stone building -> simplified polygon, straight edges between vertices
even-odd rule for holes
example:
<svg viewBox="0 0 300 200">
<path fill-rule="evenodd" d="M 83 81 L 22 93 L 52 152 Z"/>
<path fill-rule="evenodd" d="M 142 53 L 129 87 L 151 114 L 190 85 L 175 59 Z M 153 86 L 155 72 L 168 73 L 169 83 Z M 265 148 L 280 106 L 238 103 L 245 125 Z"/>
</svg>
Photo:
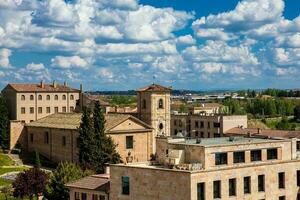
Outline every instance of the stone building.
<svg viewBox="0 0 300 200">
<path fill-rule="evenodd" d="M 82 113 L 57 113 L 27 124 L 25 125 L 27 138 L 27 149 L 30 151 L 37 151 L 50 159 L 59 162 L 61 161 L 78 162 L 78 128 L 80 125 Z M 130 115 L 120 114 L 106 114 L 105 117 L 106 122 L 105 127 L 105 131 L 107 135 L 111 136 L 114 141 L 117 145 L 116 149 L 124 162 L 130 151 L 133 162 L 148 161 L 153 150 L 151 145 L 152 133 L 152 128 L 148 125 L 140 120 Z"/>
<path fill-rule="evenodd" d="M 155 137 L 159 135 L 164 135 L 169 136 L 171 127 L 170 122 L 171 117 L 170 96 L 171 88 L 164 87 L 156 84 L 153 84 L 146 87 L 137 90 L 137 114 L 138 118 L 151 126 L 154 130 L 152 142 L 153 146 L 153 153 L 155 153 Z"/>
<path fill-rule="evenodd" d="M 2 94 L 7 103 L 10 117 L 11 120 L 23 121 L 22 122 L 26 123 L 40 119 L 54 113 L 63 112 L 73 112 L 75 109 L 77 100 L 79 100 L 81 91 L 76 89 L 71 88 L 67 86 L 66 81 L 63 85 L 56 83 L 54 80 L 53 84 L 45 84 L 43 81 L 39 84 L 9 84 L 2 90 Z"/>
<path fill-rule="evenodd" d="M 223 105 L 216 103 L 202 103 L 198 106 L 193 106 L 189 107 L 189 113 L 192 114 L 219 114 L 222 107 L 224 107 Z"/>
<path fill-rule="evenodd" d="M 109 200 L 110 180 L 109 175 L 105 174 L 100 174 L 98 175 L 93 175 L 74 181 L 70 183 L 66 184 L 66 186 L 69 190 L 70 198 L 70 200 Z"/>
<path fill-rule="evenodd" d="M 171 115 L 171 135 L 176 135 L 180 132 L 183 136 L 190 137 L 210 138 L 213 137 L 221 137 L 227 130 L 238 127 L 242 127 L 247 128 L 247 115 L 233 115 L 211 114 L 197 114 L 179 113 L 175 113 Z"/>
<path fill-rule="evenodd" d="M 211 200 L 215 199 L 230 200 L 234 199 L 255 200 L 260 200 L 264 199 L 271 200 L 293 200 L 300 199 L 299 191 L 300 183 L 300 153 L 296 147 L 297 139 L 285 139 L 258 137 L 227 137 L 215 138 L 195 139 L 160 137 L 156 139 L 158 157 L 156 162 L 148 163 L 139 163 L 110 165 L 110 187 L 114 189 L 109 193 L 112 200 L 132 199 L 155 200 L 169 200 L 173 199 L 182 200 Z"/>
</svg>

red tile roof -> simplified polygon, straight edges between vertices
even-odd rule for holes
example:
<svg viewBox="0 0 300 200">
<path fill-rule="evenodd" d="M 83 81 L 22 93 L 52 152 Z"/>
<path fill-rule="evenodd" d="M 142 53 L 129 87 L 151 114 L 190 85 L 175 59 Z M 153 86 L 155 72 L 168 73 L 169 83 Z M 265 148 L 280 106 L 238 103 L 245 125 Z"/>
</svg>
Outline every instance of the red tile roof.
<svg viewBox="0 0 300 200">
<path fill-rule="evenodd" d="M 163 92 L 165 91 L 170 92 L 171 90 L 171 88 L 169 87 L 165 87 L 157 84 L 153 84 L 139 89 L 136 91 L 141 92 L 147 91 L 158 92 Z"/>
<path fill-rule="evenodd" d="M 53 85 L 54 84 L 44 84 L 44 87 L 41 87 L 41 84 L 9 84 L 4 88 L 8 88 L 8 87 L 18 92 L 80 92 L 80 90 L 71 88 L 65 85 L 58 84 L 57 83 L 55 88 Z"/>
<path fill-rule="evenodd" d="M 300 138 L 300 131 L 296 131 L 280 130 L 263 129 L 247 128 L 233 128 L 223 133 L 226 135 L 246 135 L 250 133 L 250 134 L 254 136 L 256 135 L 270 137 L 289 138 Z"/>
</svg>

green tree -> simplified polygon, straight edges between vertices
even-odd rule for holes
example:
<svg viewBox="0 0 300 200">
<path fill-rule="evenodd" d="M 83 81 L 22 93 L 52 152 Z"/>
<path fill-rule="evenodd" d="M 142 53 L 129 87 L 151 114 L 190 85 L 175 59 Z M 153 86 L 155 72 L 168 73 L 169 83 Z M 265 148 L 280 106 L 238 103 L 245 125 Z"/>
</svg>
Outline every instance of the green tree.
<svg viewBox="0 0 300 200">
<path fill-rule="evenodd" d="M 4 149 L 9 149 L 9 121 L 8 110 L 4 99 L 0 94 L 0 146 Z"/>
<path fill-rule="evenodd" d="M 296 105 L 298 106 L 295 106 L 294 111 L 294 119 L 296 120 L 300 120 L 300 105 Z"/>
<path fill-rule="evenodd" d="M 93 162 L 93 169 L 98 173 L 102 173 L 104 172 L 104 168 L 106 163 L 111 163 L 113 164 L 121 162 L 120 156 L 116 150 L 116 146 L 117 146 L 113 141 L 111 137 L 106 135 L 105 132 L 105 119 L 104 114 L 100 106 L 99 102 L 96 102 L 95 105 L 93 112 L 94 132 L 94 134 L 92 134 L 96 137 L 93 139 L 94 143 L 92 146 L 93 146 L 93 152 L 92 154 L 96 162 Z"/>
<path fill-rule="evenodd" d="M 41 166 L 40 157 L 38 152 L 36 150 L 35 153 L 35 167 L 40 168 Z"/>
<path fill-rule="evenodd" d="M 288 117 L 282 117 L 282 120 L 276 125 L 276 129 L 283 130 L 290 130 L 291 128 L 291 127 L 287 118 Z"/>
<path fill-rule="evenodd" d="M 92 118 L 92 114 L 90 110 L 90 109 L 86 108 L 83 108 L 83 112 L 79 129 L 79 136 L 78 140 L 79 150 L 79 162 L 82 167 L 87 168 L 91 168 L 94 161 L 92 152 L 93 150 L 93 145 L 94 131 L 93 123 Z"/>
<path fill-rule="evenodd" d="M 179 112 L 182 113 L 188 113 L 188 106 L 187 108 L 186 104 L 181 104 L 179 108 Z"/>
<path fill-rule="evenodd" d="M 65 184 L 79 179 L 92 174 L 91 173 L 90 171 L 84 171 L 77 165 L 73 163 L 60 163 L 50 178 L 50 181 L 45 190 L 44 195 L 46 199 L 51 200 L 68 200 L 69 198 L 69 191 Z"/>
</svg>

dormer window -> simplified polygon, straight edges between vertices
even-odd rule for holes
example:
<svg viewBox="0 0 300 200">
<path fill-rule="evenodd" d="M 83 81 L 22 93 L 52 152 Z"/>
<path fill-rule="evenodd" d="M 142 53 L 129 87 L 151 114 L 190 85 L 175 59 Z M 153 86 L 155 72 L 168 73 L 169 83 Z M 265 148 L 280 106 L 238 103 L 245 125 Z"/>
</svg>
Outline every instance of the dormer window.
<svg viewBox="0 0 300 200">
<path fill-rule="evenodd" d="M 159 99 L 158 106 L 159 109 L 163 109 L 163 99 Z"/>
</svg>

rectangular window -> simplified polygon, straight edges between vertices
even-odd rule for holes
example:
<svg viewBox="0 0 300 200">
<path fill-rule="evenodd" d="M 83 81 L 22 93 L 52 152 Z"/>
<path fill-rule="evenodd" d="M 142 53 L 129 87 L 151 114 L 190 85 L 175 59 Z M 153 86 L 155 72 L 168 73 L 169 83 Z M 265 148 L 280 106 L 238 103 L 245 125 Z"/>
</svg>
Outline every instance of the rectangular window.
<svg viewBox="0 0 300 200">
<path fill-rule="evenodd" d="M 21 114 L 25 114 L 25 107 L 21 107 Z"/>
<path fill-rule="evenodd" d="M 258 191 L 261 192 L 265 191 L 265 176 L 263 175 L 258 175 Z"/>
<path fill-rule="evenodd" d="M 133 149 L 133 136 L 126 136 L 126 149 Z"/>
<path fill-rule="evenodd" d="M 125 176 L 122 176 L 122 194 L 125 195 L 129 195 L 130 193 L 130 186 L 129 177 Z"/>
<path fill-rule="evenodd" d="M 98 195 L 97 194 L 93 194 L 92 196 L 92 200 L 98 200 Z"/>
<path fill-rule="evenodd" d="M 30 107 L 30 113 L 33 114 L 34 112 L 34 107 Z"/>
<path fill-rule="evenodd" d="M 218 133 L 214 133 L 214 137 L 217 138 L 217 137 L 221 137 L 222 136 Z"/>
<path fill-rule="evenodd" d="M 87 194 L 85 193 L 81 193 L 81 200 L 87 200 Z"/>
<path fill-rule="evenodd" d="M 300 200 L 300 194 L 298 192 L 297 196 L 297 200 Z"/>
<path fill-rule="evenodd" d="M 248 194 L 251 193 L 251 178 L 249 175 L 248 177 L 244 177 L 244 194 Z"/>
<path fill-rule="evenodd" d="M 38 107 L 38 113 L 41 114 L 42 112 L 42 107 Z"/>
<path fill-rule="evenodd" d="M 62 136 L 62 146 L 66 146 L 66 137 L 64 136 Z"/>
<path fill-rule="evenodd" d="M 75 200 L 80 200 L 80 193 L 79 192 L 75 192 L 74 195 L 75 199 L 74 197 Z"/>
<path fill-rule="evenodd" d="M 296 146 L 297 151 L 300 151 L 300 141 L 297 141 Z"/>
<path fill-rule="evenodd" d="M 195 127 L 198 128 L 199 126 L 199 122 L 197 121 L 195 121 Z"/>
<path fill-rule="evenodd" d="M 261 161 L 261 150 L 252 150 L 251 153 L 251 161 Z"/>
<path fill-rule="evenodd" d="M 66 111 L 66 107 L 62 107 L 62 112 L 65 113 Z"/>
<path fill-rule="evenodd" d="M 174 120 L 174 126 L 178 125 L 177 124 L 177 120 Z"/>
<path fill-rule="evenodd" d="M 74 107 L 72 105 L 70 108 L 70 112 L 74 112 Z"/>
<path fill-rule="evenodd" d="M 204 126 L 204 122 L 202 120 L 200 123 L 200 128 L 203 128 Z"/>
<path fill-rule="evenodd" d="M 32 137 L 34 137 L 32 133 L 30 134 L 30 138 L 31 144 L 33 142 L 34 138 Z"/>
<path fill-rule="evenodd" d="M 297 186 L 300 186 L 300 170 L 297 170 Z"/>
<path fill-rule="evenodd" d="M 47 107 L 46 110 L 47 113 L 50 113 L 51 109 L 50 111 L 50 107 Z"/>
<path fill-rule="evenodd" d="M 281 196 L 280 195 L 279 200 L 285 200 L 286 199 L 285 196 Z"/>
<path fill-rule="evenodd" d="M 285 173 L 284 172 L 280 172 L 279 174 L 278 172 L 278 187 L 281 189 L 285 188 Z"/>
<path fill-rule="evenodd" d="M 205 183 L 203 182 L 199 183 L 197 183 L 197 200 L 205 200 Z"/>
<path fill-rule="evenodd" d="M 200 132 L 200 137 L 203 138 L 204 138 L 204 132 Z"/>
<path fill-rule="evenodd" d="M 245 152 L 241 151 L 242 152 L 233 152 L 233 155 L 234 163 L 244 163 L 245 161 Z"/>
<path fill-rule="evenodd" d="M 105 196 L 103 195 L 99 195 L 99 200 L 105 200 Z"/>
<path fill-rule="evenodd" d="M 58 113 L 59 112 L 58 107 L 53 108 L 55 109 L 55 113 Z"/>
<path fill-rule="evenodd" d="M 223 165 L 227 164 L 227 153 L 216 153 L 215 156 L 215 165 Z"/>
<path fill-rule="evenodd" d="M 219 198 L 221 198 L 221 181 L 217 180 L 219 181 L 214 181 L 213 184 L 213 197 L 214 199 Z"/>
<path fill-rule="evenodd" d="M 236 180 L 234 177 L 233 179 L 229 179 L 229 196 L 236 196 Z"/>
<path fill-rule="evenodd" d="M 44 134 L 44 142 L 45 144 L 49 144 L 49 134 L 50 133 L 46 132 Z"/>
<path fill-rule="evenodd" d="M 207 127 L 210 128 L 210 122 L 207 122 Z"/>
<path fill-rule="evenodd" d="M 272 148 L 274 149 L 267 149 L 267 158 L 268 160 L 277 159 L 277 148 Z"/>
</svg>

